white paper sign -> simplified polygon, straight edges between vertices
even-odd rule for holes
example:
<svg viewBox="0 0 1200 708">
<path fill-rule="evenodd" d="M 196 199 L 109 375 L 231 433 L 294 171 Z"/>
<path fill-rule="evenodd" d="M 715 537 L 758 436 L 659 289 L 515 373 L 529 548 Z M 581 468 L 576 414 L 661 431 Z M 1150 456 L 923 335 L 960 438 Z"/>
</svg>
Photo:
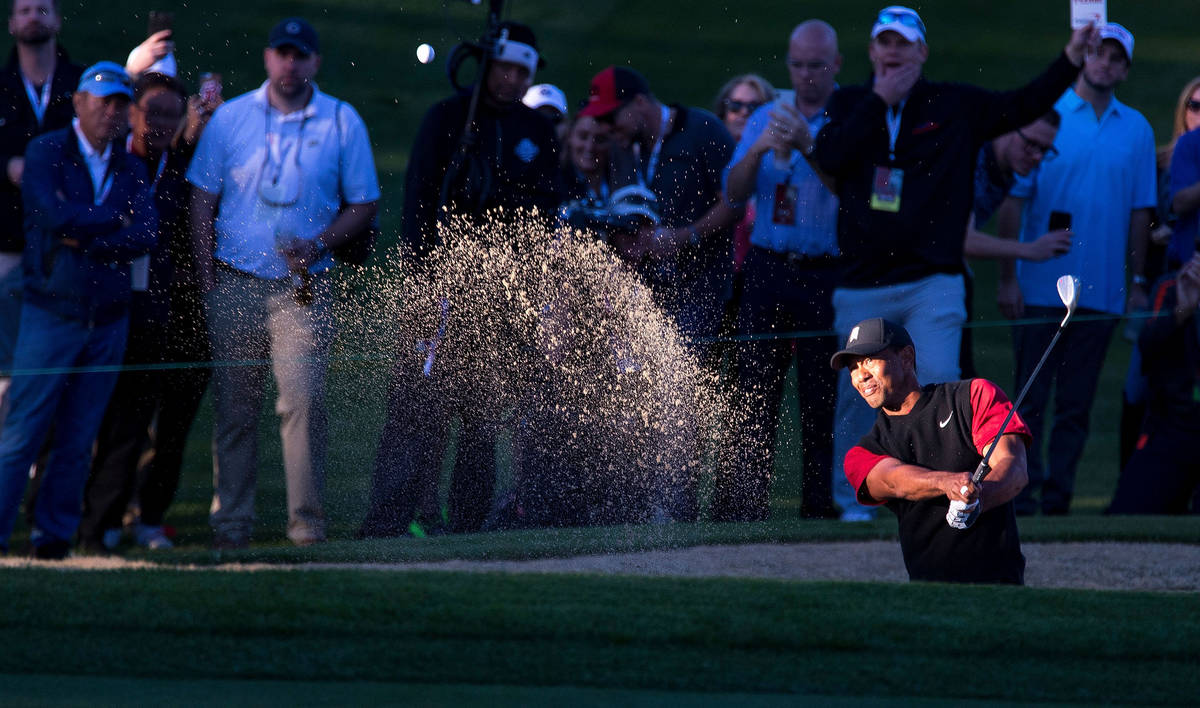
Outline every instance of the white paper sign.
<svg viewBox="0 0 1200 708">
<path fill-rule="evenodd" d="M 1097 26 L 1107 23 L 1107 0 L 1071 0 L 1071 28 L 1076 29 L 1086 26 L 1090 21 Z"/>
</svg>

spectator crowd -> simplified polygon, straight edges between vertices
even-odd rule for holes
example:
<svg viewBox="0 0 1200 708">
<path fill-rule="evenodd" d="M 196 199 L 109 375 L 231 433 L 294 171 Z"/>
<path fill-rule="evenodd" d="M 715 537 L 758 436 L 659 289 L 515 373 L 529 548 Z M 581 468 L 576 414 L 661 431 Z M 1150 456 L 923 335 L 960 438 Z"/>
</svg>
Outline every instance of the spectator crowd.
<svg viewBox="0 0 1200 708">
<path fill-rule="evenodd" d="M 1116 96 L 1133 65 L 1135 36 L 1119 23 L 1080 26 L 1028 84 L 1005 92 L 928 79 L 924 64 L 937 61 L 937 41 L 914 9 L 891 5 L 875 15 L 866 48 L 872 71 L 863 83 L 840 83 L 845 39 L 826 21 L 808 18 L 779 39 L 790 85 L 778 89 L 754 72 L 735 76 L 717 91 L 713 110 L 666 101 L 634 67 L 614 65 L 595 73 L 575 112 L 562 88 L 534 80 L 546 63 L 532 27 L 505 20 L 481 46 L 480 77 L 427 110 L 406 167 L 400 239 L 403 256 L 419 263 L 441 245 L 447 219 L 484 222 L 499 213 L 622 215 L 601 238 L 645 287 L 705 368 L 726 377 L 741 408 L 731 450 L 714 469 L 710 506 L 684 493 L 663 510 L 671 520 L 756 521 L 769 517 L 781 401 L 793 368 L 802 450 L 801 518 L 870 521 L 887 491 L 863 450 L 888 449 L 871 428 L 882 415 L 856 377 L 865 364 L 828 358 L 838 347 L 870 361 L 877 351 L 854 346 L 863 323 L 879 317 L 904 343 L 904 391 L 976 377 L 967 323 L 975 293 L 968 257 L 999 260 L 998 305 L 1012 326 L 1016 386 L 1024 386 L 1056 331 L 1062 310 L 1053 284 L 1062 273 L 1080 278 L 1079 311 L 1019 408 L 1027 483 L 1007 478 L 1004 501 L 1015 515 L 1068 514 L 1106 350 L 1124 316 L 1137 343 L 1122 399 L 1122 468 L 1110 514 L 1200 513 L 1200 465 L 1184 452 L 1200 425 L 1200 77 L 1179 95 L 1171 141 L 1157 151 L 1148 121 Z M 326 541 L 325 485 L 329 422 L 325 399 L 340 269 L 371 257 L 381 196 L 367 125 L 353 105 L 317 87 L 323 44 L 315 26 L 295 16 L 266 29 L 261 87 L 226 100 L 219 75 L 204 75 L 193 93 L 179 74 L 172 29 L 159 26 L 120 63 L 102 60 L 83 69 L 58 41 L 62 20 L 56 0 L 11 0 L 9 26 L 15 46 L 0 73 L 0 211 L 0 463 L 0 550 L 5 551 L 24 502 L 34 557 L 117 551 L 126 532 L 145 549 L 174 545 L 165 518 L 179 484 L 185 443 L 209 384 L 213 402 L 211 544 L 217 550 L 246 548 L 254 534 L 260 412 L 269 375 L 275 381 L 287 502 L 287 538 L 299 547 Z M 473 397 L 403 359 L 393 369 L 361 537 L 479 531 L 494 508 L 499 425 Z M 437 501 L 441 463 L 455 453 L 446 513 Z M 978 384 L 936 389 L 951 402 L 996 389 Z M 541 524 L 578 523 L 542 515 Z"/>
</svg>

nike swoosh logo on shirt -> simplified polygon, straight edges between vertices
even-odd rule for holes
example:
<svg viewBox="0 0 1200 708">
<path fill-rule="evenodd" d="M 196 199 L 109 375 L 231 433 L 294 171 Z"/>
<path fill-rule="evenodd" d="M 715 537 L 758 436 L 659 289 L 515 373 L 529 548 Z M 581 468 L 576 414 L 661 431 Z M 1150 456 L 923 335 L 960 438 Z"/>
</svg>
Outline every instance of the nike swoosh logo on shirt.
<svg viewBox="0 0 1200 708">
<path fill-rule="evenodd" d="M 953 417 L 953 411 L 951 411 L 947 418 L 943 421 L 939 421 L 939 428 L 945 428 Z"/>
</svg>

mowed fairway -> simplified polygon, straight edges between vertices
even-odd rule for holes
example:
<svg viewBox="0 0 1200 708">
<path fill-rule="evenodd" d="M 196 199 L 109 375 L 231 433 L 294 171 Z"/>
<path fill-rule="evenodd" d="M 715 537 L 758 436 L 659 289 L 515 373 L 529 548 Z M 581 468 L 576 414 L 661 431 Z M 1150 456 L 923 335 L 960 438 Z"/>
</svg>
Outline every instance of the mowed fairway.
<svg viewBox="0 0 1200 708">
<path fill-rule="evenodd" d="M 1195 705 L 1200 669 L 1200 598 L 1181 594 L 715 579 L 279 570 L 146 569 L 96 572 L 0 568 L 0 704 L 457 704 L 598 705 L 859 703 L 957 705 L 966 700 Z M 285 544 L 282 475 L 272 401 L 264 401 L 255 548 L 220 560 L 207 551 L 211 414 L 206 406 L 193 431 L 180 492 L 166 522 L 178 529 L 179 550 L 150 559 L 207 566 L 218 560 L 284 562 L 539 557 L 715 543 L 891 538 L 892 518 L 860 526 L 798 522 L 799 447 L 787 422 L 783 427 L 772 523 L 742 527 L 709 525 L 513 533 L 389 543 L 350 541 L 365 508 L 371 463 L 382 420 L 388 351 L 369 348 L 348 321 L 330 377 L 331 444 L 328 506 L 333 544 L 301 551 Z M 409 145 L 424 109 L 448 92 L 441 64 L 454 41 L 481 33 L 484 13 L 466 2 L 353 0 L 159 2 L 63 0 L 64 42 L 78 63 L 123 57 L 144 35 L 146 9 L 174 9 L 183 70 L 221 71 L 229 97 L 256 87 L 263 79 L 261 52 L 269 26 L 284 15 L 303 14 L 323 33 L 321 88 L 356 105 L 370 128 L 382 185 L 385 245 L 395 242 Z M 865 36 L 879 3 L 858 0 L 830 4 L 511 0 L 512 16 L 535 25 L 549 65 L 537 78 L 564 87 L 572 103 L 585 95 L 588 77 L 610 63 L 629 63 L 643 70 L 662 99 L 707 107 L 720 84 L 735 74 L 755 70 L 784 87 L 783 47 L 789 27 L 816 12 L 842 32 L 843 85 L 866 78 Z M 1006 88 L 1021 84 L 1048 64 L 1067 40 L 1067 2 L 944 0 L 919 5 L 931 35 L 930 77 Z M 1026 539 L 1200 543 L 1197 520 L 1111 520 L 1098 516 L 1115 486 L 1119 394 L 1130 346 L 1118 338 L 1109 351 L 1071 519 L 1035 519 L 1022 526 Z M 1195 0 L 1109 2 L 1109 15 L 1137 35 L 1136 63 L 1118 97 L 1144 112 L 1164 143 L 1178 89 L 1200 70 L 1200 47 L 1187 20 L 1195 16 Z M 1011 387 L 1011 340 L 993 305 L 994 268 L 978 263 L 976 357 L 981 374 Z M 422 67 L 413 52 L 421 41 L 436 46 L 438 59 Z M 26 539 L 19 526 L 14 549 Z"/>
<path fill-rule="evenodd" d="M 989 698 L 1029 701 L 1189 703 L 1180 690 L 1200 654 L 1200 603 L 1195 596 L 1078 592 L 1001 588 L 729 580 L 695 581 L 617 577 L 318 571 L 136 571 L 90 573 L 29 570 L 6 574 L 1 640 L 15 649 L 0 659 L 0 671 L 13 674 L 53 672 L 179 680 L 220 678 L 612 687 L 670 690 L 928 697 Z"/>
</svg>

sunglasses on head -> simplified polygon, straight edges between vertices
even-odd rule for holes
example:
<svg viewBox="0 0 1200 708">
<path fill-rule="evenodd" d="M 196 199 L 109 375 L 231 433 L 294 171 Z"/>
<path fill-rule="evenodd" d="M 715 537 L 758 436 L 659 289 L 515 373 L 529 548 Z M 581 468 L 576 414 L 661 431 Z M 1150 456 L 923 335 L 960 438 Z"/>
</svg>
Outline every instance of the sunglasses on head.
<svg viewBox="0 0 1200 708">
<path fill-rule="evenodd" d="M 731 112 L 735 113 L 744 111 L 748 113 L 752 113 L 764 104 L 758 101 L 752 101 L 748 102 L 730 99 L 726 99 L 724 105 L 726 112 Z"/>
<path fill-rule="evenodd" d="M 926 29 L 923 23 L 917 15 L 911 13 L 886 10 L 879 13 L 876 22 L 879 25 L 884 25 L 896 23 L 917 29 L 922 35 L 926 35 Z"/>
<path fill-rule="evenodd" d="M 1186 110 L 1189 112 L 1200 112 L 1200 101 L 1193 99 L 1189 99 L 1186 103 Z"/>
</svg>

